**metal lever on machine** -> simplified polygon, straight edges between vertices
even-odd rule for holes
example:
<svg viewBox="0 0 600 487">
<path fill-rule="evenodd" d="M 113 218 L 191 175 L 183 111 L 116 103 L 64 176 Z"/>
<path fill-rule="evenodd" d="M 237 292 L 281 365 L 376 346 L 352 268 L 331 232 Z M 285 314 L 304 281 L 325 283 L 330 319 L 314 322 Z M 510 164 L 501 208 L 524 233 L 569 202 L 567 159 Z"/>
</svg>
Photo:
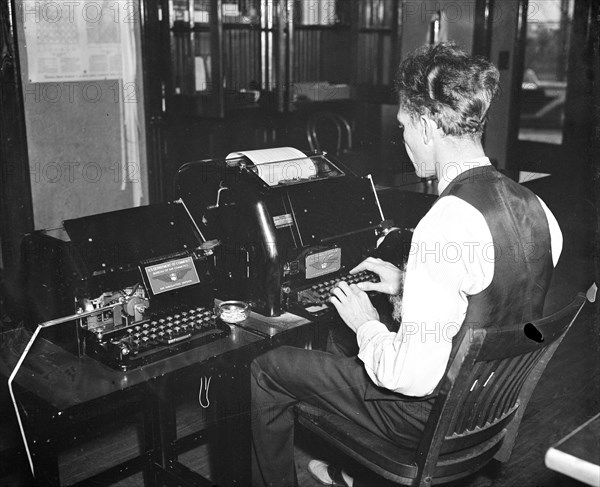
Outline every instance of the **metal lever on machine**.
<svg viewBox="0 0 600 487">
<path fill-rule="evenodd" d="M 217 194 L 216 201 L 214 205 L 210 205 L 206 208 L 209 209 L 214 209 L 219 208 L 220 204 L 220 200 L 221 192 L 224 190 L 228 190 L 229 188 L 225 186 L 223 186 L 223 182 L 221 181 L 219 185 L 219 189 L 217 190 Z"/>
<path fill-rule="evenodd" d="M 174 202 L 182 205 L 189 217 L 192 223 L 199 234 L 203 242 L 198 248 L 203 251 L 207 255 L 213 255 L 213 249 L 222 243 L 217 239 L 211 240 L 207 240 L 196 223 L 192 216 L 183 199 L 180 198 L 174 201 Z M 218 205 L 218 197 L 217 199 L 217 207 Z M 224 189 L 229 189 L 227 188 L 221 188 Z"/>
<path fill-rule="evenodd" d="M 374 181 L 371 174 L 367 174 L 369 175 L 365 176 L 369 179 L 373 192 L 376 202 L 380 215 L 382 222 L 385 221 L 384 213 L 383 212 L 376 189 Z"/>
<path fill-rule="evenodd" d="M 205 237 L 196 223 L 191 214 L 187 206 L 183 200 L 183 199 L 180 198 L 174 201 L 174 202 L 182 205 L 187 213 L 195 228 L 198 232 L 203 242 L 207 242 Z"/>
<path fill-rule="evenodd" d="M 222 181 L 217 192 L 217 197 L 215 205 L 210 207 L 211 208 L 219 208 L 220 203 L 220 199 L 221 193 L 223 190 L 228 190 L 229 188 L 222 185 Z"/>
</svg>

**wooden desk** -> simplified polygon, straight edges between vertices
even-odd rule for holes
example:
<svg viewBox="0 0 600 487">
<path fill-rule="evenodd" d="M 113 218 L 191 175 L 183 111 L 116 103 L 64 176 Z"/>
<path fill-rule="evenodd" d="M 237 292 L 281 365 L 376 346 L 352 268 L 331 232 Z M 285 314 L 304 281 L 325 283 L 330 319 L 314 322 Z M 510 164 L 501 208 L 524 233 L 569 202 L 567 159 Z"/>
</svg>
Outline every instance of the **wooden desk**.
<svg viewBox="0 0 600 487">
<path fill-rule="evenodd" d="M 248 380 L 243 371 L 256 355 L 281 343 L 295 341 L 299 330 L 304 328 L 310 321 L 291 315 L 283 316 L 280 320 L 265 319 L 267 328 L 274 330 L 271 337 L 232 325 L 231 335 L 179 354 L 127 372 L 116 371 L 89 357 L 77 357 L 43 338 L 38 338 L 15 379 L 15 389 L 36 471 L 36 483 L 47 485 L 60 485 L 58 457 L 60 448 L 80 436 L 81 428 L 98 417 L 115 414 L 128 407 L 140 412 L 140 424 L 143 433 L 140 439 L 141 454 L 117 464 L 104 473 L 116 480 L 126 477 L 134 472 L 143 471 L 146 485 L 154 485 L 157 481 L 182 484 L 186 473 L 177 463 L 177 455 L 196 442 L 189 439 L 180 441 L 177 437 L 174 398 L 173 392 L 180 380 L 204 376 L 222 375 L 226 380 L 241 383 Z M 0 336 L 0 370 L 5 374 L 13 369 L 31 335 L 20 329 L 6 332 Z M 227 431 L 228 426 L 226 394 L 219 392 L 210 401 L 216 405 L 215 422 Z M 225 479 L 248 474 L 241 465 L 238 471 L 230 470 L 223 473 Z M 228 441 L 227 448 L 243 456 L 243 447 Z M 261 322 L 261 316 L 253 314 L 252 321 Z M 202 435 L 196 435 L 196 440 L 202 440 Z"/>
<path fill-rule="evenodd" d="M 600 487 L 600 412 L 564 438 L 548 450 L 545 456 L 545 463 L 548 468 L 562 473 L 592 486 Z"/>
</svg>

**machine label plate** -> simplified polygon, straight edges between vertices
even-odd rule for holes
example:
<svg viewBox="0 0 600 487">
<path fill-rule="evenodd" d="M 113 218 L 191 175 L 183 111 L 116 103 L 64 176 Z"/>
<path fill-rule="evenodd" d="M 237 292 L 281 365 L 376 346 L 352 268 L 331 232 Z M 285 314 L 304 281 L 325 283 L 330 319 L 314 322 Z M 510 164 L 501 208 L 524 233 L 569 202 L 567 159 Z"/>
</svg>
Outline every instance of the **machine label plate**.
<svg viewBox="0 0 600 487">
<path fill-rule="evenodd" d="M 185 257 L 187 258 L 176 259 L 158 264 L 145 267 L 145 271 L 149 281 L 152 291 L 155 295 L 191 285 L 201 283 L 193 261 L 192 257 Z"/>
<path fill-rule="evenodd" d="M 318 277 L 338 271 L 341 267 L 341 248 L 333 248 L 327 250 L 309 255 L 306 258 L 305 264 L 306 272 L 306 279 L 309 279 Z"/>
</svg>

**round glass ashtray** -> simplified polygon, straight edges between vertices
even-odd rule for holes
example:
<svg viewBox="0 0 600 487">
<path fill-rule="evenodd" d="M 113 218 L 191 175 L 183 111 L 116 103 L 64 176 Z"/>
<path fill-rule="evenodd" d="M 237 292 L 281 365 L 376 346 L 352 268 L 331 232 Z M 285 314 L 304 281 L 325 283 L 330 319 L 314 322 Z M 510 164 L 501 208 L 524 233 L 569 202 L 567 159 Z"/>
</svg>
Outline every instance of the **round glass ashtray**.
<svg viewBox="0 0 600 487">
<path fill-rule="evenodd" d="M 243 301 L 224 301 L 216 307 L 215 312 L 216 316 L 226 323 L 237 323 L 246 320 L 250 313 L 250 305 Z"/>
</svg>

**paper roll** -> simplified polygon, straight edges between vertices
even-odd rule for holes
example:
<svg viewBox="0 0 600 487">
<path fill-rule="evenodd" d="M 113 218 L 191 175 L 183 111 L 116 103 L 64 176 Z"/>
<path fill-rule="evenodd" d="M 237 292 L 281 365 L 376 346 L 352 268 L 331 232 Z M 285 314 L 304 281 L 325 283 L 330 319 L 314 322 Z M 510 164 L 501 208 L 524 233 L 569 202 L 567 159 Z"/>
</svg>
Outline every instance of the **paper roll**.
<svg viewBox="0 0 600 487">
<path fill-rule="evenodd" d="M 244 156 L 254 163 L 259 177 L 270 186 L 275 186 L 282 183 L 308 179 L 315 176 L 317 172 L 314 162 L 302 152 L 292 147 L 282 147 L 267 149 L 235 152 L 228 155 L 227 160 Z"/>
</svg>

